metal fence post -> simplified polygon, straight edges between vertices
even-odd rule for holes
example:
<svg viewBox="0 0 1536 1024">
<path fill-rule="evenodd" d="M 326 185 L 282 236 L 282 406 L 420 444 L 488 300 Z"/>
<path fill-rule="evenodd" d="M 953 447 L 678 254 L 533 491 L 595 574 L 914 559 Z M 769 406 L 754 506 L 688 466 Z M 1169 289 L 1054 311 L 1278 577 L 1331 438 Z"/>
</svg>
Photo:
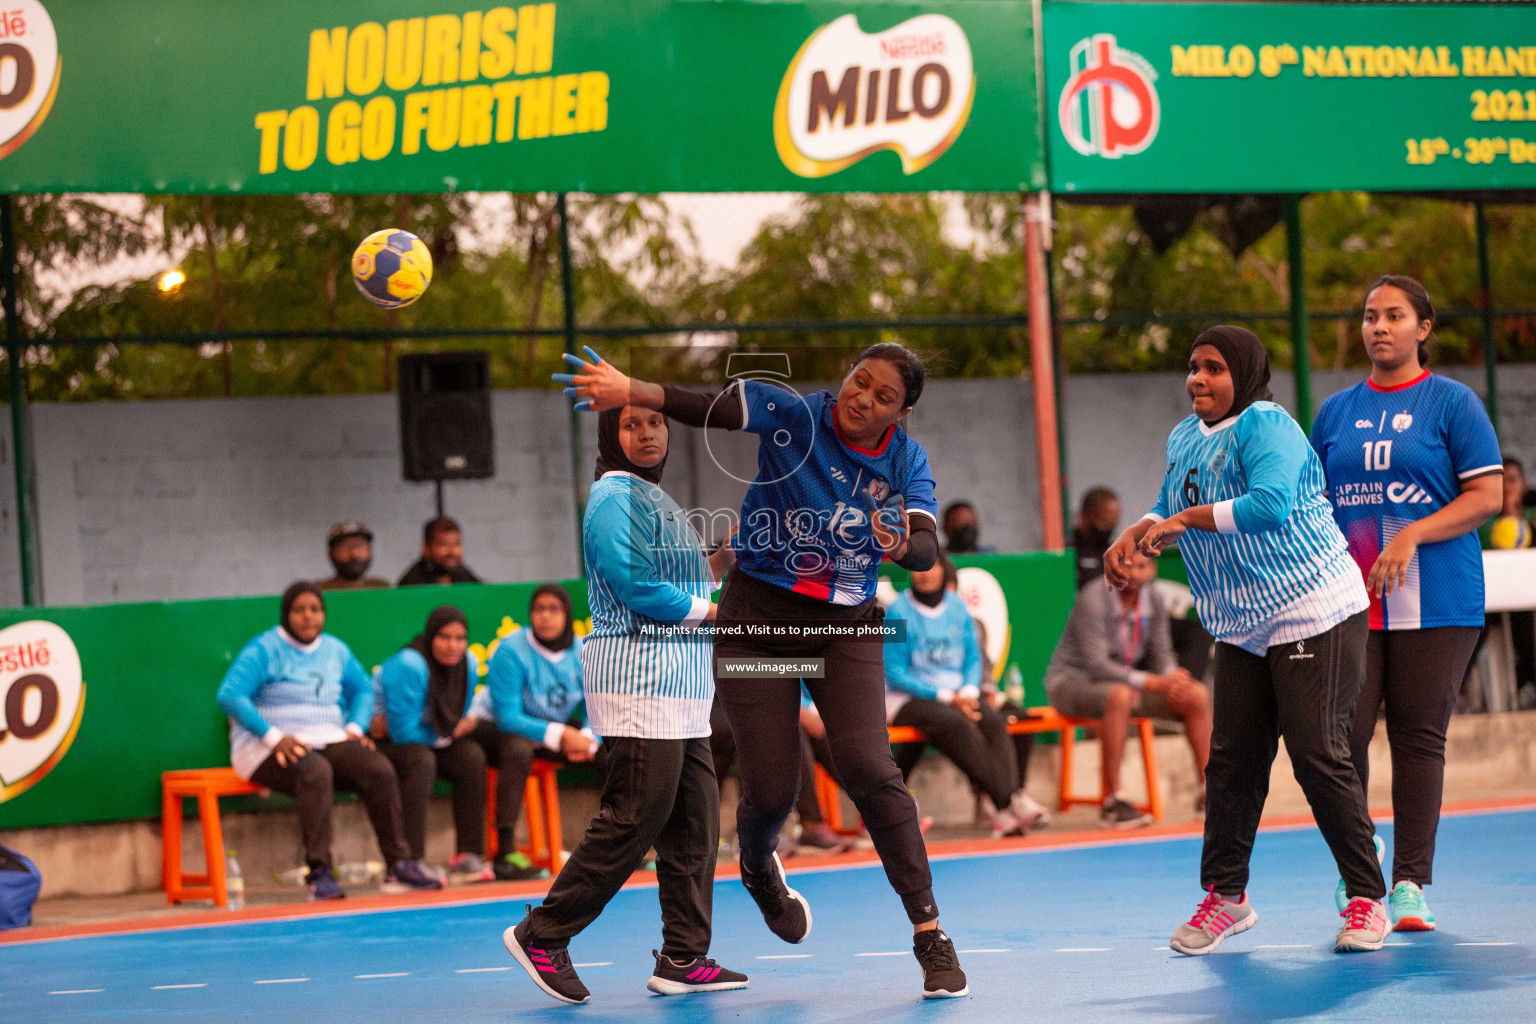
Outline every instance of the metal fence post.
<svg viewBox="0 0 1536 1024">
<path fill-rule="evenodd" d="M 20 567 L 23 604 L 30 607 L 39 603 L 32 530 L 32 510 L 30 448 L 27 429 L 24 353 L 16 290 L 16 265 L 12 197 L 8 194 L 0 197 L 0 289 L 3 293 L 3 312 L 5 324 L 5 343 L 9 372 L 9 389 Z"/>
<path fill-rule="evenodd" d="M 1286 196 L 1285 211 L 1290 294 L 1290 324 L 1293 353 L 1293 373 L 1295 388 L 1296 417 L 1304 431 L 1310 432 L 1312 421 L 1312 401 L 1310 375 L 1310 355 L 1306 303 L 1302 229 L 1299 203 L 1301 198 L 1295 194 Z"/>
<path fill-rule="evenodd" d="M 1475 216 L 1475 231 L 1479 278 L 1478 303 L 1480 316 L 1486 380 L 1486 410 L 1497 435 L 1499 428 L 1497 374 L 1497 344 L 1494 335 L 1491 307 L 1491 274 L 1488 254 L 1486 217 L 1484 204 L 1480 200 L 1474 204 Z"/>
<path fill-rule="evenodd" d="M 565 352 L 577 354 L 577 331 L 573 273 L 570 242 L 567 194 L 558 193 L 559 235 Z M 582 530 L 585 504 L 582 498 L 583 466 L 581 442 L 581 414 L 575 410 L 573 402 L 569 412 L 573 504 L 575 509 L 575 532 L 578 573 L 583 579 L 586 575 L 582 540 Z"/>
</svg>

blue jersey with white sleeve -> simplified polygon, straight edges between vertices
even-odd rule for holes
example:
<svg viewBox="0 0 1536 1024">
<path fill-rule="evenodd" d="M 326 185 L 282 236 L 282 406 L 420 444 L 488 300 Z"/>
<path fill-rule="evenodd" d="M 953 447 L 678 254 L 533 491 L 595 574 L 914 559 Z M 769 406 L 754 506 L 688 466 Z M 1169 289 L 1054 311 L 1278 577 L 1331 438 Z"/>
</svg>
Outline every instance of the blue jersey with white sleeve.
<svg viewBox="0 0 1536 1024">
<path fill-rule="evenodd" d="M 485 685 L 475 697 L 474 712 L 477 718 L 494 720 L 501 732 L 523 736 L 550 749 L 559 749 L 559 731 L 580 714 L 583 708 L 582 639 L 576 637 L 571 646 L 555 652 L 540 644 L 530 628 L 524 627 L 501 641 L 489 662 Z"/>
<path fill-rule="evenodd" d="M 744 429 L 759 436 L 757 477 L 748 489 L 741 511 L 741 526 L 735 542 L 740 568 L 747 574 L 801 594 L 837 605 L 858 605 L 874 597 L 882 552 L 875 538 L 861 494 L 867 493 L 877 504 L 938 520 L 935 490 L 926 451 L 898 425 L 893 425 L 876 448 L 864 449 L 841 439 L 834 419 L 835 397 L 825 389 L 803 397 L 784 387 L 757 380 L 737 380 L 719 400 L 742 402 Z"/>
<path fill-rule="evenodd" d="M 1311 441 L 1325 469 L 1334 516 L 1362 573 L 1367 575 L 1381 552 L 1403 527 L 1438 511 L 1457 498 L 1467 480 L 1502 472 L 1502 457 L 1491 422 L 1477 395 L 1463 384 L 1426 371 L 1411 382 L 1385 389 L 1364 381 L 1330 397 L 1321 405 Z M 1371 593 L 1371 628 L 1388 630 L 1484 625 L 1485 605 L 1482 558 L 1475 531 L 1419 547 L 1408 567 L 1406 581 L 1383 600 Z"/>
<path fill-rule="evenodd" d="M 1298 425 L 1280 405 L 1262 400 L 1212 427 L 1192 414 L 1175 427 L 1167 442 L 1167 473 L 1157 502 L 1148 517 L 1159 521 L 1193 506 L 1212 504 L 1218 532 L 1187 530 L 1179 539 L 1200 621 L 1218 639 L 1262 655 L 1268 647 L 1316 636 L 1368 607 L 1362 578 L 1350 557 L 1327 500 L 1321 464 Z"/>
<path fill-rule="evenodd" d="M 344 642 L 324 632 L 308 643 L 300 643 L 280 626 L 264 631 L 245 645 L 231 664 L 219 688 L 216 699 L 230 719 L 231 763 L 238 776 L 248 779 L 285 734 L 291 734 L 309 746 L 319 748 L 364 734 L 374 702 L 370 675 Z"/>
<path fill-rule="evenodd" d="M 902 591 L 886 611 L 886 620 L 901 619 L 904 624 L 904 639 L 887 644 L 884 661 L 886 679 L 888 721 L 909 699 L 948 700 L 947 693 L 979 697 L 982 674 L 981 651 L 975 628 L 964 599 L 955 593 L 946 591 L 939 605 L 930 607 L 914 600 L 909 589 Z"/>
<path fill-rule="evenodd" d="M 424 656 L 413 647 L 405 647 L 384 662 L 374 675 L 374 715 L 383 714 L 386 718 L 390 740 L 397 744 L 417 744 L 441 748 L 452 743 L 452 736 L 442 736 L 437 733 L 428 704 L 429 667 Z M 474 696 L 474 684 L 478 675 L 478 663 L 472 651 L 465 651 L 469 681 L 463 714 L 470 712 Z"/>
</svg>

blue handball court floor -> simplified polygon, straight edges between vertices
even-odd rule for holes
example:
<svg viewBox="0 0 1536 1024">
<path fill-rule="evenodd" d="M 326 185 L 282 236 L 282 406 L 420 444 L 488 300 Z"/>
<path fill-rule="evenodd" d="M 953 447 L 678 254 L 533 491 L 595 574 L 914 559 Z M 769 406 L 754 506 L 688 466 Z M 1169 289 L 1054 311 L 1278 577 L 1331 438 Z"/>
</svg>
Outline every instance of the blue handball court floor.
<svg viewBox="0 0 1536 1024">
<path fill-rule="evenodd" d="M 644 989 L 659 936 L 656 890 L 642 886 L 624 890 L 571 949 L 594 998 L 581 1008 L 558 1005 L 536 991 L 501 946 L 501 930 L 522 917 L 522 902 L 500 900 L 0 945 L 0 1022 L 179 1021 L 216 1022 L 541 1022 L 723 1024 L 884 1024 L 888 1022 L 1135 1022 L 1452 1021 L 1462 1024 L 1536 1021 L 1536 809 L 1445 817 L 1440 830 L 1436 884 L 1428 891 L 1440 931 L 1393 935 L 1380 953 L 1335 955 L 1330 944 L 1339 922 L 1331 902 L 1336 874 L 1320 835 L 1311 827 L 1264 831 L 1257 841 L 1250 892 L 1261 921 L 1212 955 L 1189 959 L 1168 951 L 1165 940 L 1198 903 L 1198 838 L 1138 839 L 934 860 L 943 925 L 955 941 L 972 988 L 966 999 L 923 1002 L 906 920 L 878 865 L 797 872 L 792 881 L 814 907 L 814 931 L 804 945 L 786 946 L 769 933 L 737 880 L 717 884 L 713 957 L 752 976 L 748 990 L 666 998 Z"/>
</svg>

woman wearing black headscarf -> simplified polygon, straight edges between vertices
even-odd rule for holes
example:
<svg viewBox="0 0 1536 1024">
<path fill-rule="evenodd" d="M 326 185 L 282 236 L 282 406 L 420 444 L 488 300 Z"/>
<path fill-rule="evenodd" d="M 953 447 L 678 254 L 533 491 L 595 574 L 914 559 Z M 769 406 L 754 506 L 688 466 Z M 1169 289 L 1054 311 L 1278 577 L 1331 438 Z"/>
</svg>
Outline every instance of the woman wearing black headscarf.
<svg viewBox="0 0 1536 1024">
<path fill-rule="evenodd" d="M 384 889 L 391 892 L 441 888 L 441 882 L 413 859 L 403 836 L 401 802 L 394 769 L 363 732 L 373 702 L 367 672 L 345 643 L 324 631 L 326 612 L 322 593 L 311 583 L 295 582 L 282 594 L 279 624 L 252 639 L 234 659 L 218 691 L 218 701 L 231 721 L 231 765 L 238 776 L 295 798 L 308 869 L 307 881 L 311 900 L 341 899 L 345 894 L 331 869 L 331 817 L 336 787 L 358 792 L 372 823 L 381 852 L 389 864 Z"/>
<path fill-rule="evenodd" d="M 542 873 L 514 846 L 513 833 L 534 757 L 578 763 L 592 760 L 598 744 L 594 734 L 582 724 L 583 701 L 580 640 L 574 636 L 572 601 L 561 585 L 547 582 L 535 588 L 529 603 L 528 625 L 501 640 L 489 660 L 484 685 L 476 696 L 471 713 L 499 731 L 500 750 L 496 796 L 498 843 L 493 869 L 498 880 L 512 880 L 535 877 Z"/>
<path fill-rule="evenodd" d="M 1250 929 L 1258 918 L 1245 893 L 1251 852 L 1281 735 L 1297 777 L 1349 890 L 1336 952 L 1380 950 L 1389 927 L 1381 900 L 1385 892 L 1366 801 L 1350 760 L 1350 734 L 1365 667 L 1368 604 L 1363 582 L 1334 521 L 1320 462 L 1297 423 L 1270 398 L 1268 355 L 1257 337 L 1242 328 L 1223 326 L 1201 333 L 1192 350 L 1186 387 L 1194 412 L 1173 430 L 1167 444 L 1167 472 L 1153 511 L 1122 534 L 1104 558 L 1109 585 L 1125 587 L 1133 552 L 1153 555 L 1178 540 L 1201 621 L 1216 638 L 1213 733 L 1207 776 L 1207 812 L 1201 874 L 1207 896 L 1191 919 L 1173 934 L 1171 948 L 1186 954 L 1212 953 L 1226 937 Z"/>
<path fill-rule="evenodd" d="M 548 897 L 503 936 L 506 948 L 543 992 L 565 1003 L 580 1004 L 591 996 L 572 966 L 567 943 L 596 919 L 654 846 L 662 919 L 662 944 L 647 988 L 667 996 L 747 987 L 747 976 L 718 966 L 707 954 L 712 940 L 712 904 L 719 821 L 718 788 L 712 765 L 709 718 L 714 693 L 711 642 L 693 629 L 716 614 L 711 595 L 734 556 L 730 548 L 706 558 L 701 539 L 682 510 L 659 486 L 668 448 L 668 423 L 662 413 L 625 405 L 599 417 L 599 459 L 583 522 L 583 550 L 588 571 L 592 625 L 581 651 L 586 710 L 609 758 L 599 812 L 557 877 Z"/>
<path fill-rule="evenodd" d="M 486 770 L 489 756 L 499 756 L 501 738 L 494 726 L 480 722 L 469 713 L 478 674 L 478 661 L 468 649 L 467 622 L 462 610 L 446 605 L 432 610 L 420 635 L 383 663 L 376 682 L 375 712 L 385 715 L 390 739 L 380 747 L 394 765 L 400 783 L 406 839 L 416 860 L 425 856 L 426 815 L 434 781 L 440 777 L 450 782 L 456 835 L 456 852 L 449 864 L 450 874 L 469 880 L 486 881 L 494 876 L 484 859 Z"/>
</svg>

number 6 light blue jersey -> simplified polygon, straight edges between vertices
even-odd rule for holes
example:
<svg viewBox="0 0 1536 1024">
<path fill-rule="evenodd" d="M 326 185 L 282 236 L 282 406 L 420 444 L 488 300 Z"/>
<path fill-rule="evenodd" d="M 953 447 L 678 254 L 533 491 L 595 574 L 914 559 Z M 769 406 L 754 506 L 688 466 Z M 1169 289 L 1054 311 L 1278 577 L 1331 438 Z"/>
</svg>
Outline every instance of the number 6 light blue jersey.
<svg viewBox="0 0 1536 1024">
<path fill-rule="evenodd" d="M 741 569 L 750 575 L 801 594 L 839 605 L 858 605 L 874 596 L 882 553 L 875 539 L 861 495 L 866 493 L 879 504 L 938 521 L 934 487 L 926 451 L 898 425 L 891 427 L 876 449 L 864 449 L 840 439 L 834 419 L 835 397 L 823 389 L 803 398 L 789 389 L 754 380 L 737 380 L 718 400 L 742 402 L 745 430 L 759 435 L 757 476 L 749 488 L 741 510 L 741 526 L 735 544 Z"/>
<path fill-rule="evenodd" d="M 1464 384 L 1428 372 L 1399 387 L 1378 388 L 1367 380 L 1329 397 L 1322 405 L 1313 429 L 1312 444 L 1324 465 L 1335 517 L 1362 572 L 1367 575 L 1381 552 L 1403 527 L 1438 511 L 1454 500 L 1467 480 L 1502 472 L 1502 458 L 1493 428 L 1479 398 Z M 1371 629 L 1407 629 L 1483 625 L 1485 598 L 1480 547 L 1475 532 L 1435 543 L 1421 545 L 1410 562 L 1404 583 L 1384 599 L 1371 595 Z"/>
<path fill-rule="evenodd" d="M 1213 504 L 1218 533 L 1188 530 L 1179 539 L 1201 623 L 1218 639 L 1261 655 L 1268 647 L 1316 636 L 1367 608 L 1363 581 L 1349 554 L 1326 497 L 1322 468 L 1299 426 L 1280 405 L 1261 400 L 1212 428 L 1192 414 L 1175 427 L 1167 442 L 1167 471 L 1159 499 L 1148 516 L 1159 521 L 1193 506 Z"/>
</svg>

